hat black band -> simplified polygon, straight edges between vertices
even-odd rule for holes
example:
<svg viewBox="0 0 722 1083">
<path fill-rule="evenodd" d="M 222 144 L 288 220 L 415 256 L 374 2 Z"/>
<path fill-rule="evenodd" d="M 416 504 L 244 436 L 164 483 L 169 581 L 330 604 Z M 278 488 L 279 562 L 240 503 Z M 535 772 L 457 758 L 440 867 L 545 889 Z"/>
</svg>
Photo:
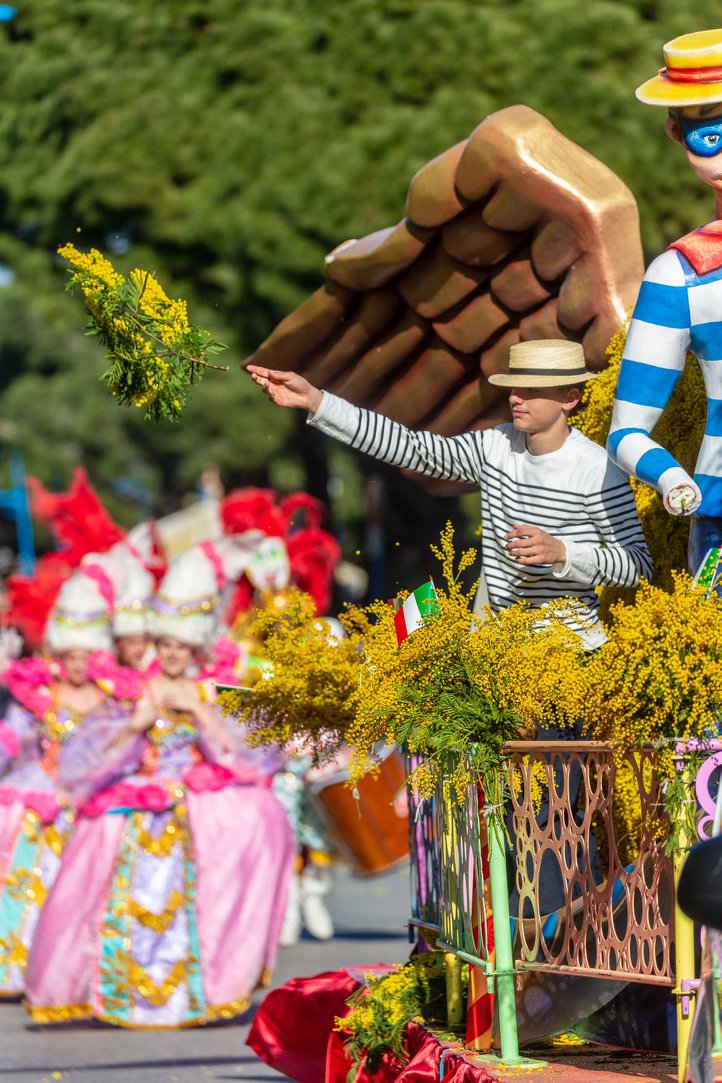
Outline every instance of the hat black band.
<svg viewBox="0 0 722 1083">
<path fill-rule="evenodd" d="M 543 376 L 547 375 L 556 376 L 568 376 L 587 375 L 588 371 L 586 367 L 573 369 L 567 368 L 549 368 L 527 367 L 521 367 L 514 365 L 510 365 L 509 370 L 509 375 L 526 375 Z"/>
</svg>

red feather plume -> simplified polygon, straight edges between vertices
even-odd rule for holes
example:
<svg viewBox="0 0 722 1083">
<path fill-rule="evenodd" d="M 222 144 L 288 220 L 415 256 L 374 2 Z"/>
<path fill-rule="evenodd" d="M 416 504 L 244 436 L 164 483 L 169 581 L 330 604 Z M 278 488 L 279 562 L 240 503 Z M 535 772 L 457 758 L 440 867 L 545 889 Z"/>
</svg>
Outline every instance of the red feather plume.
<svg viewBox="0 0 722 1083">
<path fill-rule="evenodd" d="M 283 537 L 286 529 L 286 522 L 280 508 L 277 504 L 277 495 L 273 490 L 250 487 L 234 491 L 225 498 L 221 507 L 221 515 L 224 533 L 231 535 L 241 534 L 256 528 L 269 536 Z"/>
<path fill-rule="evenodd" d="M 64 559 L 70 568 L 76 568 L 85 554 L 92 552 L 105 552 L 125 537 L 125 531 L 115 523 L 103 506 L 89 482 L 87 474 L 83 468 L 77 467 L 74 473 L 70 489 L 65 493 L 51 494 L 36 477 L 28 477 L 27 481 L 31 507 L 34 517 L 49 527 Z"/>
<path fill-rule="evenodd" d="M 15 627 L 22 633 L 27 648 L 32 651 L 38 650 L 42 645 L 45 627 L 49 615 L 63 582 L 68 578 L 69 571 L 54 561 L 47 561 L 43 557 L 37 564 L 35 574 L 31 576 L 13 575 L 6 580 L 8 606 L 3 618 L 3 625 Z"/>
<path fill-rule="evenodd" d="M 322 502 L 316 498 L 304 492 L 297 492 L 287 497 L 281 502 L 280 509 L 286 524 L 286 534 L 300 526 L 310 528 L 320 528 L 321 524 L 326 516 L 326 510 Z"/>
<path fill-rule="evenodd" d="M 293 583 L 313 597 L 319 613 L 325 613 L 331 604 L 333 571 L 340 558 L 340 547 L 331 534 L 320 527 L 327 511 L 321 501 L 304 492 L 296 492 L 282 499 L 274 490 L 248 488 L 233 491 L 224 501 L 220 510 L 225 534 L 240 534 L 253 529 L 259 530 L 268 536 L 284 538 L 288 551 Z M 253 602 L 254 590 L 244 574 L 237 584 L 235 593 L 229 604 L 227 618 L 230 624 L 239 613 L 248 611 Z"/>
<path fill-rule="evenodd" d="M 7 579 L 9 605 L 3 619 L 4 625 L 16 627 L 22 632 L 28 650 L 38 650 L 42 645 L 46 623 L 61 587 L 79 565 L 83 556 L 91 552 L 105 552 L 125 537 L 125 532 L 113 521 L 90 484 L 85 470 L 77 467 L 70 488 L 66 493 L 50 493 L 37 478 L 28 477 L 27 482 L 31 508 L 35 518 L 49 527 L 58 548 L 39 559 L 33 576 L 14 575 Z"/>
<path fill-rule="evenodd" d="M 299 588 L 313 597 L 319 615 L 328 611 L 332 599 L 332 583 L 333 571 L 341 556 L 341 550 L 335 539 L 326 531 L 316 528 L 302 529 L 288 538 L 286 542 L 291 565 L 293 581 Z"/>
</svg>

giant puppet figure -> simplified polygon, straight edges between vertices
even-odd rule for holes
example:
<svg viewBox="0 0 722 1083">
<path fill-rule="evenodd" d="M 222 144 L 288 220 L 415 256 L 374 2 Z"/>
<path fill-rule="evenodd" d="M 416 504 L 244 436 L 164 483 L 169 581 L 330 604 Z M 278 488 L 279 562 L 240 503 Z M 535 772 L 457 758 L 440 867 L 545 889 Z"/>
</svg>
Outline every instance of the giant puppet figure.
<svg viewBox="0 0 722 1083">
<path fill-rule="evenodd" d="M 635 92 L 640 102 L 667 108 L 666 133 L 683 147 L 693 172 L 714 190 L 714 219 L 672 244 L 668 250 L 654 260 L 646 272 L 631 321 L 619 377 L 608 448 L 619 465 L 660 491 L 668 513 L 692 515 L 689 550 L 689 570 L 696 571 L 708 550 L 722 544 L 722 28 L 683 35 L 664 45 L 665 67 Z M 708 399 L 708 410 L 704 436 L 692 479 L 672 456 L 649 436 L 666 406 L 683 369 L 688 351 L 695 353 L 703 373 Z"/>
</svg>

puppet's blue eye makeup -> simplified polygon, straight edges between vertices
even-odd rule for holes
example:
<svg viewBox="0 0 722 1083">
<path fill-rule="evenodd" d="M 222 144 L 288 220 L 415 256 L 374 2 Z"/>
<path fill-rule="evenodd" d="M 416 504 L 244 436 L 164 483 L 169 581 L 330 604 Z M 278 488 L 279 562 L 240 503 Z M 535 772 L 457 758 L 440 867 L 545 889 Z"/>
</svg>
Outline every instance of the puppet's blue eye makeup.
<svg viewBox="0 0 722 1083">
<path fill-rule="evenodd" d="M 696 155 L 704 157 L 713 157 L 722 151 L 722 118 L 717 117 L 712 120 L 692 120 L 681 117 L 679 121 L 685 145 L 690 152 Z"/>
</svg>

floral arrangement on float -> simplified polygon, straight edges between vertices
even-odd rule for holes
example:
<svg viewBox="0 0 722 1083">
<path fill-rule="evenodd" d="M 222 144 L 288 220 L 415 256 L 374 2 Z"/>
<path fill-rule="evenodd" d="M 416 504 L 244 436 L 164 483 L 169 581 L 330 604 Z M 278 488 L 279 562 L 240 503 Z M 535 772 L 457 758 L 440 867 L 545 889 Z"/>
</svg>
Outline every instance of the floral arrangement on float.
<svg viewBox="0 0 722 1083">
<path fill-rule="evenodd" d="M 671 854 L 684 848 L 684 839 L 694 838 L 696 803 L 689 800 L 688 786 L 719 734 L 722 715 L 722 599 L 695 585 L 687 573 L 671 572 L 672 587 L 670 591 L 642 582 L 633 604 L 617 603 L 612 609 L 613 620 L 607 642 L 595 652 L 585 670 L 586 691 L 584 713 L 589 734 L 597 739 L 609 741 L 620 755 L 646 743 L 657 747 L 657 769 L 662 777 L 666 811 L 664 830 L 669 832 L 667 848 Z"/>
<path fill-rule="evenodd" d="M 263 677 L 250 688 L 232 689 L 221 693 L 219 701 L 224 710 L 248 725 L 250 744 L 285 746 L 293 741 L 301 754 L 311 754 L 316 765 L 333 758 L 344 739 L 354 718 L 358 696 L 360 660 L 357 641 L 350 637 L 339 641 L 332 636 L 328 625 L 318 614 L 312 597 L 292 587 L 286 592 L 284 608 L 279 609 L 272 598 L 258 609 L 249 629 L 249 635 L 262 645 L 266 666 Z"/>
<path fill-rule="evenodd" d="M 660 812 L 660 829 L 669 834 L 669 850 L 677 850 L 691 833 L 694 808 L 687 800 L 683 766 L 692 771 L 719 732 L 722 712 L 722 601 L 694 584 L 686 574 L 674 572 L 672 591 L 643 582 L 633 603 L 614 605 L 608 641 L 589 656 L 578 638 L 563 622 L 563 603 L 537 610 L 519 602 L 498 614 L 472 614 L 475 586 L 464 588 L 461 577 L 477 560 L 473 548 L 455 557 L 452 525 L 448 523 L 434 552 L 442 567 L 434 605 L 414 632 L 398 644 L 394 608 L 380 601 L 363 608 L 347 607 L 340 619 L 348 636 L 340 642 L 331 635 L 309 596 L 293 591 L 282 612 L 270 606 L 259 611 L 252 630 L 263 642 L 270 670 L 252 689 L 226 691 L 220 699 L 225 709 L 248 724 L 255 744 L 285 743 L 292 738 L 319 763 L 332 758 L 343 742 L 351 746 L 350 786 L 375 767 L 380 744 L 396 744 L 412 753 L 416 765 L 409 780 L 421 798 L 433 793 L 439 781 L 462 802 L 471 779 L 479 782 L 493 807 L 502 807 L 507 779 L 504 750 L 507 741 L 532 738 L 539 723 L 569 726 L 583 717 L 587 738 L 610 741 L 622 759 L 629 750 L 651 742 L 657 749 L 667 813 Z M 638 831 L 630 811 L 627 835 Z M 453 752 L 454 771 L 447 771 L 448 754 Z"/>
<path fill-rule="evenodd" d="M 464 1037 L 450 1031 L 447 1012 L 445 953 L 436 950 L 412 956 L 407 964 L 377 973 L 370 969 L 364 976 L 364 984 L 347 1000 L 350 1011 L 334 1020 L 334 1029 L 343 1036 L 345 1054 L 351 1062 L 349 1080 L 355 1079 L 361 1069 L 376 1070 L 384 1059 L 394 1058 L 401 1067 L 409 1061 L 405 1042 L 407 1025 L 413 1021 L 420 1021 L 444 1038 Z M 468 993 L 469 968 L 467 964 L 461 964 L 461 992 L 464 1004 Z"/>
<path fill-rule="evenodd" d="M 270 665 L 266 676 L 251 688 L 227 691 L 220 696 L 223 707 L 250 728 L 250 740 L 258 744 L 284 744 L 292 738 L 318 763 L 333 757 L 343 742 L 353 749 L 348 779 L 352 786 L 377 766 L 380 745 L 396 744 L 412 753 L 417 764 L 410 778 L 414 788 L 422 797 L 432 794 L 440 777 L 462 801 L 471 778 L 478 779 L 495 806 L 501 808 L 505 773 L 500 772 L 506 741 L 533 734 L 536 722 L 544 718 L 570 723 L 578 716 L 584 687 L 581 642 L 562 622 L 559 607 L 536 610 L 521 604 L 472 623 L 472 606 L 476 585 L 465 588 L 460 577 L 476 562 L 476 550 L 468 549 L 456 562 L 452 526 L 448 523 L 434 552 L 441 565 L 442 586 L 435 587 L 435 606 L 418 628 L 399 645 L 393 606 L 377 601 L 364 608 L 348 606 L 340 618 L 347 636 L 340 642 L 332 637 L 308 595 L 293 592 L 281 613 L 271 605 L 259 611 L 251 631 L 262 643 Z M 449 752 L 457 753 L 453 776 L 443 774 Z"/>
<path fill-rule="evenodd" d="M 433 612 L 398 646 L 394 609 L 381 601 L 347 616 L 348 625 L 363 645 L 357 712 L 346 737 L 354 749 L 354 769 L 359 774 L 372 767 L 377 742 L 395 743 L 409 750 L 417 763 L 411 782 L 421 798 L 432 794 L 451 752 L 458 764 L 452 776 L 444 779 L 459 800 L 465 799 L 470 778 L 479 779 L 491 804 L 501 807 L 503 773 L 499 772 L 506 741 L 534 736 L 538 721 L 553 718 L 562 724 L 572 723 L 578 712 L 575 695 L 580 688 L 581 642 L 561 621 L 564 603 L 535 610 L 520 602 L 495 615 L 489 609 L 473 618 L 472 612 L 477 583 L 466 589 L 461 576 L 478 561 L 476 550 L 470 547 L 456 560 L 452 524 L 447 524 L 433 553 L 440 565 L 443 585 L 436 588 Z"/>
</svg>

